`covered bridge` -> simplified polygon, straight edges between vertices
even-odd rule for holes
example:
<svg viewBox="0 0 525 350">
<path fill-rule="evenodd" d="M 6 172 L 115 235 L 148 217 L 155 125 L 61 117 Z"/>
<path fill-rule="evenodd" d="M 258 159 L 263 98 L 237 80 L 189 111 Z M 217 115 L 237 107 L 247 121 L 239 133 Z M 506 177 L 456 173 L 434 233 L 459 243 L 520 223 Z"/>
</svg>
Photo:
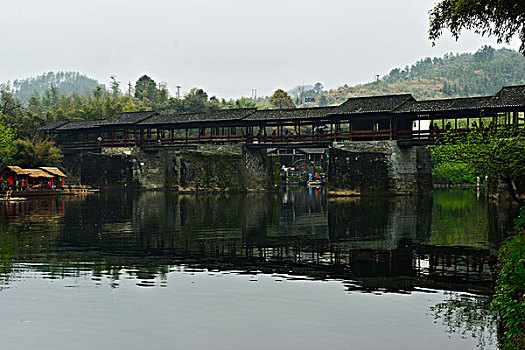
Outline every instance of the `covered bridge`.
<svg viewBox="0 0 525 350">
<path fill-rule="evenodd" d="M 307 108 L 258 110 L 254 109 L 239 109 L 217 110 L 201 113 L 160 114 L 154 111 L 128 112 L 119 114 L 109 118 L 89 121 L 75 121 L 63 120 L 54 122 L 40 129 L 51 139 L 55 139 L 60 146 L 67 148 L 88 148 L 130 146 L 180 146 L 207 143 L 227 144 L 241 142 L 264 147 L 311 145 L 327 145 L 335 141 L 402 140 L 408 142 L 415 140 L 430 143 L 434 137 L 452 128 L 464 130 L 475 127 L 486 127 L 493 125 L 525 127 L 525 85 L 503 87 L 495 96 L 418 101 L 410 94 L 389 95 L 351 98 L 339 106 Z"/>
</svg>

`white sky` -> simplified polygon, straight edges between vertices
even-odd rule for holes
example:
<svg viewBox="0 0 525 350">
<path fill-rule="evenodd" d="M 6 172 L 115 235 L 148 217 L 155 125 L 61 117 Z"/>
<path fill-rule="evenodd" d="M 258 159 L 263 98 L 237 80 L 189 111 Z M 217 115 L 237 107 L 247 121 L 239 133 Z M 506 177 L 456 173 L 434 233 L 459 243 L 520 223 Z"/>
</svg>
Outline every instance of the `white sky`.
<svg viewBox="0 0 525 350">
<path fill-rule="evenodd" d="M 427 39 L 428 13 L 436 1 L 430 0 L 166 0 L 0 0 L 0 82 L 35 76 L 48 71 L 78 71 L 107 84 L 113 74 L 125 85 L 130 81 L 134 83 L 142 74 L 148 74 L 158 82 L 166 81 L 173 96 L 177 85 L 181 85 L 184 93 L 193 87 L 203 88 L 208 94 L 224 98 L 250 96 L 252 89 L 257 89 L 257 95 L 268 95 L 278 88 L 288 89 L 300 84 L 312 84 L 320 80 L 326 88 L 372 81 L 375 74 L 385 74 L 395 67 L 403 67 L 425 57 L 441 56 L 448 52 L 473 52 L 486 43 L 499 48 L 494 40 L 466 33 L 456 42 L 448 34 L 437 41 L 434 48 Z M 519 45 L 515 39 L 509 48 L 517 49 Z"/>
</svg>

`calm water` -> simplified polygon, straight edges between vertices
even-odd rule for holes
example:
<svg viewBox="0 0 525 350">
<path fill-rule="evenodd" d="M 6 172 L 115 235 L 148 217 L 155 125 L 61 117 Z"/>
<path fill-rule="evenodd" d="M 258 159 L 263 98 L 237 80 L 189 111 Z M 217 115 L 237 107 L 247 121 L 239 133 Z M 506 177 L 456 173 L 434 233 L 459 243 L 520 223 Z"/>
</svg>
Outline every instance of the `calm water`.
<svg viewBox="0 0 525 350">
<path fill-rule="evenodd" d="M 450 349 L 497 349 L 494 320 L 488 309 L 495 250 L 509 224 L 509 211 L 489 203 L 476 191 L 438 190 L 433 197 L 369 198 L 327 198 L 321 190 L 292 189 L 285 194 L 181 195 L 171 192 L 107 192 L 95 195 L 31 200 L 24 203 L 0 204 L 0 338 L 4 349 L 91 349 L 95 348 L 134 349 L 317 349 L 327 347 L 338 349 Z"/>
</svg>

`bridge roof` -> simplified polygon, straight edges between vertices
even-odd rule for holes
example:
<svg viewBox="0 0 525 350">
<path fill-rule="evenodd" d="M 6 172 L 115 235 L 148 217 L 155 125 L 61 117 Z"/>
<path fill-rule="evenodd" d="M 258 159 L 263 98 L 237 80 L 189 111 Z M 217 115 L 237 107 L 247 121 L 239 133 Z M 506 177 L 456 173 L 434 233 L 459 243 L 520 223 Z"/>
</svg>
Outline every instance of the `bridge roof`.
<svg viewBox="0 0 525 350">
<path fill-rule="evenodd" d="M 123 112 L 106 119 L 100 120 L 100 125 L 106 126 L 123 125 L 133 125 L 139 122 L 158 114 L 157 112 L 153 111 L 140 111 L 136 112 Z"/>
<path fill-rule="evenodd" d="M 136 124 L 142 126 L 155 125 L 169 125 L 187 123 L 198 123 L 214 121 L 218 121 L 241 120 L 247 116 L 255 112 L 256 108 L 247 108 L 245 109 L 233 109 L 215 110 L 207 112 L 193 113 L 184 113 L 163 115 L 157 114 L 139 122 Z"/>
<path fill-rule="evenodd" d="M 99 128 L 101 125 L 102 120 L 92 120 L 88 121 L 72 121 L 68 123 L 54 129 L 54 130 L 59 131 L 66 131 L 77 130 L 90 129 Z"/>
<path fill-rule="evenodd" d="M 350 98 L 338 107 L 333 107 L 331 114 L 358 114 L 367 113 L 390 112 L 405 103 L 411 101 L 416 101 L 411 94 L 399 94 L 395 95 L 374 96 L 364 97 Z"/>
<path fill-rule="evenodd" d="M 488 106 L 490 104 L 492 97 L 487 97 L 456 98 L 450 99 L 427 100 L 421 101 L 409 101 L 395 109 L 393 113 L 409 113 L 436 112 L 460 110 L 464 110 L 481 109 Z"/>
<path fill-rule="evenodd" d="M 525 107 L 525 85 L 503 87 L 495 96 L 416 101 L 411 94 L 388 95 L 350 98 L 340 106 L 332 107 L 313 107 L 307 108 L 258 110 L 253 108 L 239 109 L 216 110 L 198 113 L 182 113 L 162 115 L 154 111 L 126 112 L 118 114 L 109 118 L 89 121 L 77 121 L 61 120 L 53 122 L 41 128 L 42 131 L 61 131 L 83 130 L 109 126 L 127 126 L 174 125 L 189 124 L 193 127 L 199 124 L 204 124 L 212 122 L 245 122 L 249 123 L 294 120 L 302 120 L 309 121 L 345 115 L 356 116 L 371 113 L 393 113 L 398 115 L 405 113 L 442 113 L 458 111 L 479 110 L 485 108 L 504 108 Z"/>
<path fill-rule="evenodd" d="M 308 108 L 282 109 L 276 109 L 258 110 L 243 119 L 245 121 L 259 121 L 266 120 L 264 121 L 283 120 L 310 119 L 321 118 L 331 114 L 334 107 L 312 107 Z"/>
<path fill-rule="evenodd" d="M 70 120 L 68 119 L 65 119 L 61 120 L 57 120 L 39 128 L 39 130 L 44 131 L 51 131 L 56 129 L 70 122 Z"/>
<path fill-rule="evenodd" d="M 525 85 L 519 85 L 513 86 L 503 87 L 493 98 L 492 96 L 491 105 L 493 107 L 521 107 L 525 106 Z"/>
</svg>

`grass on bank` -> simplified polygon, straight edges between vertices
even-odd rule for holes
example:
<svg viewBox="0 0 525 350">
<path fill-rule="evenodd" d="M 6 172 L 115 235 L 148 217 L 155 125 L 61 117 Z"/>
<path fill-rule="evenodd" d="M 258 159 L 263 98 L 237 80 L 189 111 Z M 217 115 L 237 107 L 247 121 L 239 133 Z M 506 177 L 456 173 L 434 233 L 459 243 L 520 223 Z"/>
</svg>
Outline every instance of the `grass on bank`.
<svg viewBox="0 0 525 350">
<path fill-rule="evenodd" d="M 519 216 L 515 222 L 515 235 L 509 240 L 501 246 L 498 253 L 499 257 L 499 271 L 492 308 L 498 313 L 501 331 L 500 334 L 500 345 L 502 349 L 525 349 L 525 207 L 522 207 Z"/>
</svg>

